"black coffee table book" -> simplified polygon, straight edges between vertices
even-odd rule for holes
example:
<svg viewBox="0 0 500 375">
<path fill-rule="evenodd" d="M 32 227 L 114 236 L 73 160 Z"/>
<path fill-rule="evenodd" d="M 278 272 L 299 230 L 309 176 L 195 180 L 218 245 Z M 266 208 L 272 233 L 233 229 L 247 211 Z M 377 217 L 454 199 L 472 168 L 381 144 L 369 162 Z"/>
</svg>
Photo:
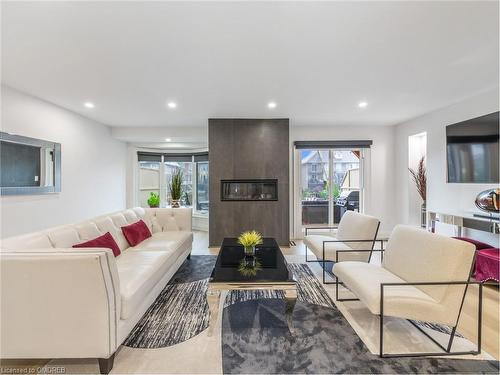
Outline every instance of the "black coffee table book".
<svg viewBox="0 0 500 375">
<path fill-rule="evenodd" d="M 246 262 L 253 259 L 245 255 L 243 246 L 238 244 L 236 238 L 225 238 L 222 243 L 217 260 L 208 283 L 207 299 L 209 304 L 211 314 L 210 318 L 209 337 L 213 334 L 215 326 L 219 325 L 220 315 L 219 311 L 222 311 L 226 295 L 230 290 L 284 290 L 287 306 L 287 318 L 290 330 L 293 332 L 292 317 L 297 295 L 296 281 L 292 273 L 288 268 L 285 258 L 279 246 L 274 238 L 263 238 L 263 243 L 256 246 L 256 252 L 253 258 L 258 264 L 258 268 L 254 274 L 244 274 L 239 269 L 241 262 Z"/>
</svg>

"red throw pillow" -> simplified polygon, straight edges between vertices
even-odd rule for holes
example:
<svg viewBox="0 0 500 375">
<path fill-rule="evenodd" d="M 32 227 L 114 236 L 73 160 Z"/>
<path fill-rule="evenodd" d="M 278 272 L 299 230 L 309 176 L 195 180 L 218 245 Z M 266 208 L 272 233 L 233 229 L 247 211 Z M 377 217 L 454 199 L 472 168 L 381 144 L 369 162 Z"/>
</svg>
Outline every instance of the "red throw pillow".
<svg viewBox="0 0 500 375">
<path fill-rule="evenodd" d="M 139 220 L 138 222 L 125 226 L 121 228 L 124 235 L 131 247 L 137 245 L 146 239 L 152 236 L 151 232 L 143 220 Z"/>
<path fill-rule="evenodd" d="M 96 238 L 83 243 L 78 244 L 71 246 L 74 248 L 108 248 L 112 250 L 115 257 L 117 257 L 121 252 L 119 247 L 109 231 L 103 235 Z"/>
</svg>

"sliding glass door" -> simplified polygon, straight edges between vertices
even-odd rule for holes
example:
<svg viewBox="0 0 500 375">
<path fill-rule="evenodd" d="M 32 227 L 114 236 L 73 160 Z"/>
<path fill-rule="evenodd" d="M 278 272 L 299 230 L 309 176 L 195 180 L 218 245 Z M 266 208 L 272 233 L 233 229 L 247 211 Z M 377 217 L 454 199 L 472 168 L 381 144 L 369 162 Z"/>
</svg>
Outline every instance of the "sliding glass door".
<svg viewBox="0 0 500 375">
<path fill-rule="evenodd" d="M 296 163 L 296 173 L 298 177 L 296 199 L 300 200 L 294 205 L 298 211 L 295 216 L 295 220 L 300 220 L 300 225 L 294 226 L 303 232 L 305 227 L 332 226 L 338 224 L 343 214 L 348 210 L 362 212 L 363 192 L 362 186 L 363 154 L 362 149 L 329 148 L 331 149 L 299 149 L 295 151 L 298 158 L 298 163 Z"/>
</svg>

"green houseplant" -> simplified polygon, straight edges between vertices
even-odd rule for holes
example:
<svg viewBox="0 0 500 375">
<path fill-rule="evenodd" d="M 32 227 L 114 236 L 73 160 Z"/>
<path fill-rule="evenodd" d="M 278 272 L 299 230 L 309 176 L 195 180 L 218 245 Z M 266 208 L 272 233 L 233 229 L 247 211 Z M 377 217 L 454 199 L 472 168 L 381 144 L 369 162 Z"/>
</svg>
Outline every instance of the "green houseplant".
<svg viewBox="0 0 500 375">
<path fill-rule="evenodd" d="M 172 208 L 176 208 L 180 207 L 180 201 L 182 194 L 182 175 L 183 177 L 182 171 L 178 170 L 178 171 L 174 172 L 172 176 L 171 182 L 169 186 L 171 198 L 171 206 Z"/>
<path fill-rule="evenodd" d="M 255 255 L 255 246 L 263 243 L 262 235 L 258 232 L 254 230 L 252 231 L 243 232 L 238 238 L 238 243 L 244 247 L 245 255 Z"/>
<path fill-rule="evenodd" d="M 160 198 L 159 194 L 155 193 L 156 192 L 151 192 L 147 202 L 150 208 L 155 208 L 159 207 L 160 203 Z"/>
</svg>

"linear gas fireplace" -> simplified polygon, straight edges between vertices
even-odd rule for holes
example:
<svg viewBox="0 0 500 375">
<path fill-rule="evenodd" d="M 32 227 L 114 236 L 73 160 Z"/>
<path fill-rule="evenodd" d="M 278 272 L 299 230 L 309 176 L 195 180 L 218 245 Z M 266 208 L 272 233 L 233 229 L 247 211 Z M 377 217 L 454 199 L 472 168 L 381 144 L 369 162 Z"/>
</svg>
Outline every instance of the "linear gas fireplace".
<svg viewBox="0 0 500 375">
<path fill-rule="evenodd" d="M 277 179 L 240 179 L 238 180 L 221 180 L 221 201 L 278 201 L 278 192 Z"/>
</svg>

